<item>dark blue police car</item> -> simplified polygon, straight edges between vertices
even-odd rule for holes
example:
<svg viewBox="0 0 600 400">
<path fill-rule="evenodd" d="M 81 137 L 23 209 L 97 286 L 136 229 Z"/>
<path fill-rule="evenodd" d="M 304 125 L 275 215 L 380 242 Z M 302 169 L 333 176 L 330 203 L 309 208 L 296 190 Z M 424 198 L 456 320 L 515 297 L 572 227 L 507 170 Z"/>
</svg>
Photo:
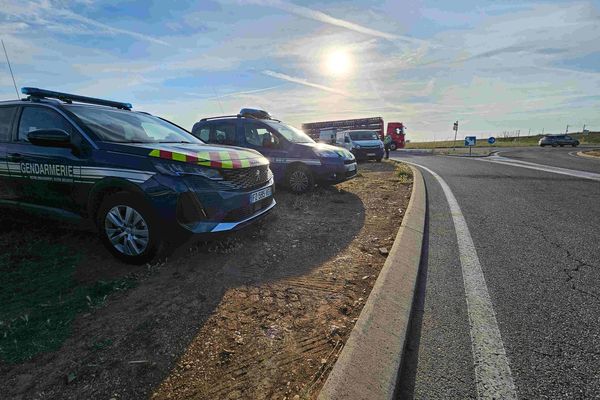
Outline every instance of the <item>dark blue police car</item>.
<svg viewBox="0 0 600 400">
<path fill-rule="evenodd" d="M 130 263 L 143 263 L 155 257 L 168 241 L 174 244 L 193 234 L 211 235 L 236 230 L 264 215 L 276 205 L 273 196 L 273 178 L 267 159 L 257 152 L 246 149 L 205 144 L 175 124 L 143 112 L 133 112 L 130 104 L 110 101 L 32 88 L 23 88 L 26 99 L 0 102 L 0 205 L 24 208 L 67 217 L 88 218 L 95 222 L 102 241 L 114 255 Z"/>
<path fill-rule="evenodd" d="M 294 192 L 301 193 L 311 189 L 315 183 L 328 184 L 335 184 L 354 177 L 357 172 L 357 166 L 354 154 L 342 148 L 315 142 L 302 131 L 273 118 L 265 111 L 252 109 L 242 109 L 238 115 L 204 118 L 193 125 L 192 134 L 206 143 L 238 146 L 257 150 L 269 159 L 276 183 L 282 183 Z"/>
</svg>

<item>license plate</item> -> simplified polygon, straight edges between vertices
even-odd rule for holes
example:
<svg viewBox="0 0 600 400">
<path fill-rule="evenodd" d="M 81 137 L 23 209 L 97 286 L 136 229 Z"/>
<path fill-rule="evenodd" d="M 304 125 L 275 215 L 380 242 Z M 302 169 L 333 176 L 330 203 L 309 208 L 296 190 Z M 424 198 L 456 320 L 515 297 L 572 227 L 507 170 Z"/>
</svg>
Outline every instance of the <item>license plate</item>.
<svg viewBox="0 0 600 400">
<path fill-rule="evenodd" d="M 375 153 L 367 153 L 367 156 L 375 156 Z"/>
<path fill-rule="evenodd" d="M 250 194 L 250 204 L 253 204 L 268 197 L 272 195 L 272 189 L 270 186 L 259 191 Z"/>
</svg>

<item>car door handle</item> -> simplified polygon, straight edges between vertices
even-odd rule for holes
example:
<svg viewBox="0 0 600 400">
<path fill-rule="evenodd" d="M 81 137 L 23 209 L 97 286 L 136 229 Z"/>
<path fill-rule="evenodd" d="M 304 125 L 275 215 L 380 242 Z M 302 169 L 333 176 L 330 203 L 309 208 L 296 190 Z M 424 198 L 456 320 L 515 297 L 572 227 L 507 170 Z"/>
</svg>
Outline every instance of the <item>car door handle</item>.
<svg viewBox="0 0 600 400">
<path fill-rule="evenodd" d="M 10 153 L 7 158 L 8 160 L 9 161 L 14 162 L 18 162 L 23 161 L 24 158 L 23 155 L 22 155 L 18 153 Z"/>
</svg>

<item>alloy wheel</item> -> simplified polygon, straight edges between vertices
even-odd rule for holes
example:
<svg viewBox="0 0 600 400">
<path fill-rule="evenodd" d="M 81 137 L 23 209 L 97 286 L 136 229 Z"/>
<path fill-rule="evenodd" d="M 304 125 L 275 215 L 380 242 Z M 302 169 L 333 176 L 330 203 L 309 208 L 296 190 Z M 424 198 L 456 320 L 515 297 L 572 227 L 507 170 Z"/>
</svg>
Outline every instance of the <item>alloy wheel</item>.
<svg viewBox="0 0 600 400">
<path fill-rule="evenodd" d="M 149 240 L 149 230 L 148 225 L 140 213 L 131 207 L 123 205 L 117 205 L 108 212 L 105 217 L 105 232 L 113 247 L 123 254 L 130 256 L 137 256 L 141 254 L 146 250 Z"/>
<path fill-rule="evenodd" d="M 309 177 L 304 171 L 300 170 L 295 170 L 297 171 L 292 172 L 289 178 L 289 184 L 293 191 L 298 192 L 302 192 L 308 189 L 309 183 Z"/>
</svg>

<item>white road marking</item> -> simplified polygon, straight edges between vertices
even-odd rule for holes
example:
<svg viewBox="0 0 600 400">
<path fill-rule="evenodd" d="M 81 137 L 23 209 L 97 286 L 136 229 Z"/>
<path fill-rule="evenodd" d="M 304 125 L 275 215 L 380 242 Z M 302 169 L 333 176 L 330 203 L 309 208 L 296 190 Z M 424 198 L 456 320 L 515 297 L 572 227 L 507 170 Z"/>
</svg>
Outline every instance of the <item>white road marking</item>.
<svg viewBox="0 0 600 400">
<path fill-rule="evenodd" d="M 536 170 L 571 176 L 598 181 L 600 181 L 600 174 L 595 173 L 551 166 L 529 162 L 507 158 L 500 156 L 491 156 L 489 157 L 476 159 L 482 161 L 495 163 Z"/>
<path fill-rule="evenodd" d="M 466 297 L 475 374 L 478 397 L 480 399 L 517 399 L 516 390 L 493 307 L 479 260 L 471 235 L 459 205 L 449 186 L 438 174 L 426 167 L 411 162 L 407 162 L 428 171 L 438 182 L 443 189 L 449 205 L 456 233 Z"/>
</svg>

